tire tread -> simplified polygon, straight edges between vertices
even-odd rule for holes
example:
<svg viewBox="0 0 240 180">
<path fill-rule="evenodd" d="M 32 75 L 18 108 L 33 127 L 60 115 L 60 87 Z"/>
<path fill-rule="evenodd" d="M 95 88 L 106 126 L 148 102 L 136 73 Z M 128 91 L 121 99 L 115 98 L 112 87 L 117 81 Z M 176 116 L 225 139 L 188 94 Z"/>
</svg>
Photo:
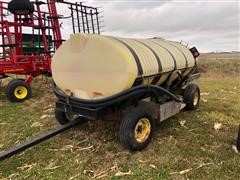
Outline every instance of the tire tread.
<svg viewBox="0 0 240 180">
<path fill-rule="evenodd" d="M 189 84 L 186 88 L 184 92 L 184 103 L 186 103 L 186 110 L 195 110 L 199 108 L 200 104 L 200 90 L 198 86 L 199 85 L 193 84 Z M 196 91 L 199 95 L 199 100 L 197 105 L 195 107 L 194 104 L 194 98 Z"/>
<path fill-rule="evenodd" d="M 28 99 L 32 96 L 32 91 L 30 85 L 25 82 L 24 80 L 20 79 L 15 79 L 11 81 L 8 85 L 6 89 L 6 95 L 7 99 L 11 102 L 22 102 Z M 27 96 L 23 99 L 19 99 L 16 97 L 15 97 L 14 93 L 16 86 L 22 86 L 26 87 L 28 92 Z"/>
<path fill-rule="evenodd" d="M 146 109 L 147 108 L 139 107 L 126 114 L 121 123 L 119 132 L 119 136 L 120 142 L 123 146 L 131 151 L 141 150 L 145 148 L 150 142 L 152 138 L 154 129 L 155 129 L 155 122 L 151 112 Z M 132 135 L 133 128 L 134 128 L 138 119 L 145 116 L 145 117 L 147 116 L 151 123 L 152 128 L 151 129 L 151 133 L 149 137 L 145 142 L 141 144 L 136 141 L 136 139 L 134 142 Z"/>
</svg>

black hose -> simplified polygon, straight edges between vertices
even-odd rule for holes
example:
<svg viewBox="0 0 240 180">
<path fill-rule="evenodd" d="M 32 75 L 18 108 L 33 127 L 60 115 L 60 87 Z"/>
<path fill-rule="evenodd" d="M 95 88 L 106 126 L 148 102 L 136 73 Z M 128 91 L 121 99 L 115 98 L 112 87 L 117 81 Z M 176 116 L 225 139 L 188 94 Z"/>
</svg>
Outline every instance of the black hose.
<svg viewBox="0 0 240 180">
<path fill-rule="evenodd" d="M 161 94 L 168 96 L 168 97 L 177 102 L 182 102 L 182 100 L 167 90 L 161 87 L 153 85 L 140 85 L 124 91 L 118 94 L 114 95 L 113 96 L 98 100 L 87 100 L 74 97 L 70 96 L 67 96 L 61 92 L 57 90 L 57 88 L 55 84 L 53 84 L 53 90 L 55 94 L 60 100 L 65 101 L 65 102 L 69 100 L 70 104 L 83 107 L 96 108 L 110 106 L 120 102 L 122 102 L 132 98 L 140 96 L 140 95 L 148 97 L 154 97 L 156 98 Z"/>
</svg>

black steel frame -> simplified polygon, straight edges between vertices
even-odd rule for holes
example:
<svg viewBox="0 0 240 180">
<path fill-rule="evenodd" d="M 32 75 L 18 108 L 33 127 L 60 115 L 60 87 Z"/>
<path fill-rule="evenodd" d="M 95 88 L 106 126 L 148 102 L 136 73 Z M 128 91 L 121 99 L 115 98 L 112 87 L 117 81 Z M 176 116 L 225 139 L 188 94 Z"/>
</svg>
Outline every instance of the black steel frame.
<svg viewBox="0 0 240 180">
<path fill-rule="evenodd" d="M 182 102 L 183 100 L 177 96 L 172 93 L 168 90 L 158 86 L 152 85 L 141 85 L 137 86 L 113 96 L 104 99 L 98 100 L 85 100 L 81 99 L 71 96 L 66 95 L 57 88 L 55 84 L 53 84 L 53 91 L 57 98 L 56 105 L 57 110 L 67 113 L 68 112 L 72 112 L 80 114 L 82 116 L 92 120 L 100 119 L 106 115 L 110 112 L 117 110 L 119 110 L 124 107 L 132 105 L 137 103 L 141 100 L 150 97 L 158 103 L 159 97 L 166 96 L 168 100 L 173 100 L 178 102 Z"/>
<path fill-rule="evenodd" d="M 53 91 L 58 99 L 56 102 L 56 109 L 65 113 L 70 112 L 74 112 L 80 114 L 83 118 L 87 118 L 89 120 L 95 120 L 99 119 L 103 117 L 109 113 L 131 105 L 135 105 L 141 100 L 150 97 L 155 100 L 155 102 L 160 104 L 164 102 L 159 101 L 159 97 L 166 97 L 165 102 L 169 100 L 173 100 L 177 102 L 183 102 L 183 99 L 174 94 L 168 90 L 164 88 L 158 86 L 152 85 L 141 85 L 137 86 L 125 91 L 111 97 L 99 100 L 92 101 L 88 100 L 85 100 L 66 95 L 57 88 L 56 84 L 53 83 Z M 0 161 L 4 160 L 40 143 L 53 137 L 67 130 L 72 128 L 78 124 L 81 119 L 77 118 L 76 120 L 72 121 L 67 124 L 60 127 L 54 130 L 52 130 L 42 135 L 24 143 L 7 151 L 0 153 Z M 193 80 L 199 77 L 201 75 L 199 74 L 194 74 L 187 79 L 184 83 L 188 83 Z"/>
<path fill-rule="evenodd" d="M 65 2 L 65 4 L 68 4 L 71 11 L 72 26 L 73 32 L 74 33 L 78 32 L 79 33 L 83 32 L 84 33 L 100 34 L 101 33 L 100 20 L 101 17 L 99 16 L 100 14 L 98 8 L 96 8 L 88 6 L 82 4 L 82 2 L 71 3 Z"/>
</svg>

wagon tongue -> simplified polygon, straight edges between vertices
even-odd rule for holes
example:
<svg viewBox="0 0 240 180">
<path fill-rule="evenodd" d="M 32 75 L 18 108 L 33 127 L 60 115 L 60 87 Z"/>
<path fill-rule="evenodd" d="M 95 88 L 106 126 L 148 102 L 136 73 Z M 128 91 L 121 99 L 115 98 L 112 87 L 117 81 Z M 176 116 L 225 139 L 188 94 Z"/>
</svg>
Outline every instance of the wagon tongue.
<svg viewBox="0 0 240 180">
<path fill-rule="evenodd" d="M 67 124 L 60 126 L 60 127 L 50 131 L 44 134 L 22 144 L 4 152 L 1 152 L 0 150 L 0 161 L 2 161 L 15 155 L 22 152 L 27 149 L 32 147 L 55 136 L 59 134 L 64 132 L 65 131 L 70 129 L 79 124 L 79 119 L 75 119 L 77 120 L 72 121 Z"/>
</svg>

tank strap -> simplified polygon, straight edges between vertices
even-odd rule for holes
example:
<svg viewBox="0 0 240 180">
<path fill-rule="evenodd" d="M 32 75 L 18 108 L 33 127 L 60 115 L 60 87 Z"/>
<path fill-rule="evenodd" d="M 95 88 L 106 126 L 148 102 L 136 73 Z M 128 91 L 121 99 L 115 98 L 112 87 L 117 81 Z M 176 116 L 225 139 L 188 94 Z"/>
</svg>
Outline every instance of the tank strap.
<svg viewBox="0 0 240 180">
<path fill-rule="evenodd" d="M 138 69 L 138 76 L 142 76 L 143 75 L 143 71 L 142 66 L 140 62 L 140 60 L 137 54 L 134 50 L 133 48 L 123 41 L 117 38 L 113 37 L 113 39 L 114 39 L 121 43 L 122 44 L 130 51 L 134 58 L 136 62 Z"/>
<path fill-rule="evenodd" d="M 162 66 L 161 61 L 159 57 L 155 51 L 153 51 L 155 50 L 143 42 L 138 40 L 133 39 L 135 40 L 135 41 L 143 45 L 149 49 L 154 55 L 157 61 L 159 69 L 159 73 L 162 72 Z"/>
<path fill-rule="evenodd" d="M 133 86 L 133 87 L 136 86 L 144 84 L 143 83 L 143 78 L 139 77 L 141 78 L 137 78 L 134 83 Z"/>
<path fill-rule="evenodd" d="M 171 56 L 173 58 L 174 64 L 174 70 L 178 69 L 177 68 L 177 65 L 176 60 L 174 56 L 167 48 L 156 42 L 150 39 L 149 38 L 150 41 L 165 49 Z"/>
<path fill-rule="evenodd" d="M 172 43 L 170 43 L 166 41 L 166 43 L 173 46 L 181 52 L 184 57 L 184 58 L 186 62 L 186 66 L 188 69 L 188 61 L 186 56 L 182 50 L 178 47 Z"/>
<path fill-rule="evenodd" d="M 155 76 L 152 82 L 151 83 L 151 84 L 156 85 L 157 85 L 157 84 L 160 80 L 162 76 L 160 75 L 156 75 L 158 76 Z"/>
</svg>

